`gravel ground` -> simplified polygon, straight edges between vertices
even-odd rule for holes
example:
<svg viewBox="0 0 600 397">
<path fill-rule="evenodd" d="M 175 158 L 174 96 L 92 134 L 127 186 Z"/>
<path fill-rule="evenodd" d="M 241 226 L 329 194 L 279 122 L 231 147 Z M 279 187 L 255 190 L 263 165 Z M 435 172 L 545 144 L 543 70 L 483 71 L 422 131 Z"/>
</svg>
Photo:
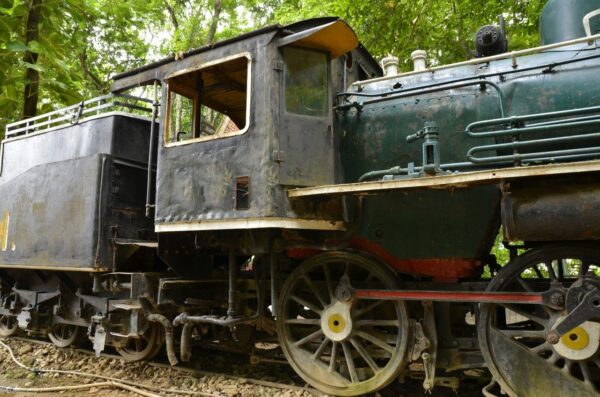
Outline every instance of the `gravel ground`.
<svg viewBox="0 0 600 397">
<path fill-rule="evenodd" d="M 129 363 L 116 356 L 107 355 L 97 358 L 91 354 L 72 348 L 59 349 L 50 344 L 34 343 L 12 338 L 1 340 L 12 348 L 17 359 L 26 365 L 40 369 L 56 369 L 101 375 L 163 389 L 185 391 L 190 395 L 229 397 L 296 397 L 327 396 L 307 386 L 293 371 L 287 364 L 267 363 L 251 365 L 247 356 L 215 351 L 194 351 L 194 368 L 171 369 L 168 365 L 142 362 Z M 6 387 L 39 388 L 79 385 L 104 381 L 84 377 L 52 373 L 34 373 L 19 367 L 12 361 L 7 351 L 0 345 L 0 396 L 79 396 L 84 395 L 118 397 L 140 396 L 139 394 L 112 386 L 96 387 L 71 391 L 40 393 L 6 391 Z M 394 383 L 374 396 L 378 397 L 411 397 L 424 395 L 420 380 L 408 380 L 402 384 Z M 430 397 L 481 396 L 482 380 L 462 383 L 459 391 L 437 387 Z M 289 386 L 274 387 L 253 383 L 254 381 L 282 383 Z M 182 396 L 186 394 L 181 394 L 152 391 L 153 395 L 170 396 Z"/>
<path fill-rule="evenodd" d="M 160 368 L 144 362 L 128 363 L 119 358 L 107 357 L 98 358 L 72 349 L 58 349 L 51 345 L 29 343 L 14 339 L 2 340 L 13 349 L 16 357 L 26 365 L 41 369 L 58 369 L 91 373 L 166 389 L 173 389 L 229 397 L 256 397 L 260 396 L 305 397 L 316 395 L 308 391 L 283 389 L 254 384 L 242 379 L 234 379 L 218 374 L 203 374 L 190 371 L 185 372 L 168 368 Z M 0 346 L 0 386 L 36 388 L 101 382 L 103 381 L 60 374 L 36 374 L 18 367 L 11 359 L 7 351 Z M 278 367 L 274 372 L 273 364 L 252 366 L 253 372 L 249 375 L 246 368 L 248 364 L 227 360 L 217 352 L 211 356 L 205 354 L 197 364 L 201 365 L 209 361 L 213 362 L 203 369 L 215 372 L 229 369 L 228 373 L 271 381 L 278 382 L 287 377 L 288 370 L 281 372 Z M 46 393 L 42 396 L 75 396 L 84 394 L 108 396 L 132 396 L 138 394 L 113 388 L 95 388 L 84 390 Z M 28 393 L 0 392 L 0 395 L 14 395 L 29 396 L 35 393 Z M 178 395 L 153 392 L 162 395 Z M 260 376 L 268 373 L 271 376 Z M 290 383 L 289 376 L 286 383 Z"/>
</svg>

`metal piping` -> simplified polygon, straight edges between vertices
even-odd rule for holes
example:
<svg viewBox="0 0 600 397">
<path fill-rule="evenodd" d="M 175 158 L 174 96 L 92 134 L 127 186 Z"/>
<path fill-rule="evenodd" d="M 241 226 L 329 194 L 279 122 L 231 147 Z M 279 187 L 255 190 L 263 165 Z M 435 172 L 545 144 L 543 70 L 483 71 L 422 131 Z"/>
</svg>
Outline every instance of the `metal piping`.
<svg viewBox="0 0 600 397">
<path fill-rule="evenodd" d="M 277 316 L 276 315 L 278 308 L 278 295 L 279 289 L 278 291 L 279 273 L 279 266 L 278 257 L 275 253 L 271 253 L 270 258 L 270 271 L 271 281 L 270 279 L 271 287 L 271 312 L 273 316 Z"/>
<path fill-rule="evenodd" d="M 563 127 L 576 127 L 594 125 L 599 123 L 595 118 L 588 119 L 579 118 L 574 122 L 570 122 L 563 120 L 552 121 L 546 124 L 542 123 L 528 127 L 501 130 L 484 132 L 474 132 L 473 130 L 478 128 L 509 124 L 515 125 L 522 122 L 549 119 L 554 119 L 563 117 L 596 113 L 600 113 L 600 106 L 581 108 L 562 111 L 532 114 L 519 116 L 515 116 L 474 122 L 470 124 L 466 127 L 465 131 L 468 136 L 476 138 L 487 137 L 492 137 L 504 135 L 513 135 L 519 132 L 534 132 L 551 130 Z"/>
<path fill-rule="evenodd" d="M 517 67 L 516 58 L 520 56 L 533 54 L 552 49 L 583 43 L 587 43 L 590 47 L 596 39 L 600 39 L 600 34 L 543 46 L 496 55 L 488 57 L 474 59 L 461 62 L 433 67 L 420 71 L 413 71 L 399 74 L 395 76 L 387 76 L 361 81 L 354 82 L 353 85 L 357 85 L 368 84 L 387 80 L 395 78 L 404 77 L 453 68 L 469 65 L 475 65 L 485 63 L 492 61 L 511 58 L 513 62 L 513 67 Z"/>
<path fill-rule="evenodd" d="M 151 209 L 153 206 L 151 203 L 152 172 L 152 165 L 153 159 L 154 145 L 156 130 L 156 120 L 158 112 L 159 103 L 158 98 L 157 79 L 154 82 L 154 99 L 152 105 L 153 109 L 152 112 L 152 116 L 150 134 L 149 151 L 148 155 L 147 178 L 146 200 L 145 209 L 145 215 L 148 219 L 150 216 Z"/>
<path fill-rule="evenodd" d="M 476 153 L 502 149 L 511 149 L 516 150 L 519 148 L 536 146 L 541 144 L 571 142 L 575 140 L 581 140 L 593 138 L 600 138 L 600 133 L 594 133 L 592 134 L 586 134 L 536 140 L 520 142 L 519 141 L 500 144 L 481 146 L 471 148 L 467 153 L 467 157 L 472 163 L 477 164 L 487 163 L 499 161 L 519 161 L 539 157 L 551 159 L 558 156 L 580 155 L 584 154 L 589 155 L 600 155 L 600 147 L 598 146 L 573 149 L 567 149 L 529 153 L 516 153 L 509 155 L 494 156 L 478 158 L 473 155 Z"/>
<path fill-rule="evenodd" d="M 503 76 L 518 73 L 522 73 L 539 69 L 546 69 L 550 71 L 557 67 L 569 64 L 600 58 L 599 54 L 590 56 L 566 60 L 566 61 L 555 62 L 524 68 L 517 70 L 508 70 L 491 73 L 479 74 L 466 77 L 428 84 L 404 89 L 402 88 L 392 91 L 370 93 L 354 91 L 341 92 L 336 94 L 336 97 L 348 97 L 352 96 L 363 97 L 384 97 L 389 96 L 397 92 L 407 92 L 418 91 L 429 88 L 437 87 L 449 84 L 467 81 L 485 79 L 493 77 Z"/>
<path fill-rule="evenodd" d="M 219 317 L 212 315 L 208 315 L 192 316 L 185 312 L 178 315 L 173 321 L 173 326 L 176 327 L 183 324 L 194 323 L 212 324 L 221 326 L 232 327 L 236 325 L 256 322 L 260 317 L 264 316 L 264 307 L 263 284 L 258 274 L 258 267 L 254 271 L 254 277 L 257 288 L 256 289 L 256 298 L 258 303 L 257 307 L 257 311 L 253 316 L 247 317 L 236 317 L 238 313 L 234 310 L 229 310 L 232 309 L 231 300 L 230 301 L 230 306 L 227 312 L 227 316 Z M 233 287 L 230 286 L 230 299 L 232 295 L 231 293 L 233 289 L 233 301 L 235 306 L 235 275 Z M 230 268 L 233 263 L 236 267 L 235 256 L 232 252 L 230 255 Z M 231 271 L 230 274 L 230 283 L 232 279 Z M 183 338 L 183 330 L 182 332 L 182 340 Z"/>
<path fill-rule="evenodd" d="M 191 348 L 192 350 L 191 341 L 191 334 L 193 327 L 193 323 L 189 322 L 184 323 L 181 335 L 180 357 L 183 362 L 189 362 L 191 355 Z"/>
<path fill-rule="evenodd" d="M 504 106 L 505 98 L 502 90 L 496 83 L 482 79 L 481 81 L 473 81 L 448 85 L 422 90 L 416 93 L 408 92 L 381 97 L 365 101 L 361 103 L 355 102 L 338 106 L 335 109 L 342 110 L 349 109 L 355 107 L 360 110 L 365 105 L 396 99 L 414 96 L 420 94 L 425 94 L 437 92 L 478 85 L 488 85 L 494 88 L 498 94 L 499 98 L 499 104 L 500 112 L 503 119 L 505 116 Z"/>
<path fill-rule="evenodd" d="M 229 252 L 229 269 L 228 280 L 229 284 L 228 299 L 228 306 L 227 315 L 229 319 L 237 317 L 236 302 L 236 289 L 237 267 L 236 258 L 233 252 Z"/>
<path fill-rule="evenodd" d="M 166 349 L 168 358 L 170 365 L 174 366 L 178 364 L 178 360 L 175 354 L 174 343 L 173 330 L 173 326 L 171 322 L 163 315 L 154 313 L 147 315 L 147 320 L 151 322 L 155 322 L 160 324 L 164 327 L 165 335 Z M 185 360 L 182 358 L 183 361 L 187 361 Z"/>
</svg>

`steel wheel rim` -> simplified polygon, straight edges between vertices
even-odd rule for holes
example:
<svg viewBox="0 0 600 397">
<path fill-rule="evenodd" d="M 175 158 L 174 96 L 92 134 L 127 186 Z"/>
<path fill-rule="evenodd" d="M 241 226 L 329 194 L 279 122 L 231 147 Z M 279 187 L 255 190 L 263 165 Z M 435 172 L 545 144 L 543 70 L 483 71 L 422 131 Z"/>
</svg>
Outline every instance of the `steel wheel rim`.
<svg viewBox="0 0 600 397">
<path fill-rule="evenodd" d="M 347 267 L 353 286 L 357 288 L 367 286 L 389 289 L 398 288 L 396 275 L 382 264 L 364 256 L 346 252 L 323 253 L 311 258 L 294 270 L 282 288 L 278 313 L 277 326 L 281 346 L 291 366 L 306 382 L 327 393 L 346 396 L 360 395 L 378 390 L 396 378 L 404 366 L 407 349 L 409 324 L 406 307 L 403 302 L 379 301 L 362 301 L 351 304 L 349 319 L 336 317 L 336 311 L 326 311 L 335 305 L 335 288 L 338 282 L 335 278 Z M 352 331 L 345 337 L 346 327 L 345 321 L 351 321 Z M 318 316 L 316 311 L 320 306 L 322 315 L 329 313 L 329 317 Z M 328 326 L 338 330 L 341 336 L 337 336 Z M 298 311 L 301 305 L 310 309 L 306 310 Z M 320 269 L 322 278 L 317 277 Z M 340 338 L 344 340 L 335 340 L 330 337 Z"/>
<path fill-rule="evenodd" d="M 78 335 L 79 327 L 75 325 L 69 324 L 60 323 L 54 325 L 48 335 L 49 338 L 55 346 L 63 348 L 67 347 L 74 343 Z"/>
<path fill-rule="evenodd" d="M 545 339 L 546 332 L 565 314 L 545 307 L 520 305 L 482 304 L 478 322 L 478 334 L 481 350 L 490 371 L 508 395 L 522 397 L 543 395 L 544 391 L 531 389 L 539 386 L 548 388 L 549 395 L 559 395 L 563 387 L 572 386 L 571 393 L 594 396 L 600 392 L 600 357 L 597 351 L 590 359 L 576 360 L 562 356 Z M 559 281 L 566 286 L 572 284 L 577 278 L 588 270 L 600 269 L 600 252 L 590 247 L 564 245 L 539 249 L 527 252 L 505 267 L 488 286 L 489 291 L 541 291 L 548 288 L 550 280 Z M 529 359 L 538 364 L 538 371 L 546 376 L 543 385 L 531 379 L 520 380 L 517 367 L 522 363 L 519 357 Z M 508 308 L 507 315 L 517 319 L 527 319 L 513 324 L 498 317 L 498 308 Z M 503 356 L 508 351 L 514 351 L 516 354 L 509 363 Z M 565 271 L 565 264 L 569 265 L 575 270 L 571 272 Z"/>
<path fill-rule="evenodd" d="M 157 354 L 161 347 L 161 336 L 160 331 L 157 325 L 151 323 L 140 337 L 127 337 L 124 345 L 120 347 L 116 347 L 117 352 L 127 361 L 138 361 L 151 359 Z"/>
<path fill-rule="evenodd" d="M 18 323 L 15 316 L 1 315 L 0 318 L 0 337 L 9 337 L 15 334 L 18 330 Z"/>
</svg>

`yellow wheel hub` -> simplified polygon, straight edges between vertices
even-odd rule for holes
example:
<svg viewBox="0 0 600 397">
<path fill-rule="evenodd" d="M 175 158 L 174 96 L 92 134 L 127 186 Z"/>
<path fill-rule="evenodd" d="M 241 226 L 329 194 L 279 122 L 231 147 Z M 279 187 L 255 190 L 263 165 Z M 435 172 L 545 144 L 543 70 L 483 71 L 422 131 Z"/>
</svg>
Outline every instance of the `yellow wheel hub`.
<svg viewBox="0 0 600 397">
<path fill-rule="evenodd" d="M 339 314 L 331 314 L 333 315 L 329 316 L 328 322 L 328 326 L 331 331 L 336 333 L 340 333 L 344 331 L 345 329 L 346 323 L 343 317 Z"/>
<path fill-rule="evenodd" d="M 337 301 L 328 307 L 322 312 L 320 321 L 321 325 L 321 329 L 325 336 L 335 342 L 341 342 L 349 338 L 353 327 L 352 317 L 350 315 L 351 303 Z"/>
<path fill-rule="evenodd" d="M 578 326 L 567 333 L 561 337 L 561 342 L 567 347 L 573 350 L 582 350 L 586 348 L 589 344 L 589 336 L 585 329 L 580 326 Z"/>
</svg>

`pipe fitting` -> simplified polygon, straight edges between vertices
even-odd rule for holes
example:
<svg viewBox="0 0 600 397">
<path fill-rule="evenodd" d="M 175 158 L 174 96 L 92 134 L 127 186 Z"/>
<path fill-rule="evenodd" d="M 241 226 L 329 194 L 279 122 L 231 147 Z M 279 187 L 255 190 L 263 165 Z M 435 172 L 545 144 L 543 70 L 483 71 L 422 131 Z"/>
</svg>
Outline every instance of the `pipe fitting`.
<svg viewBox="0 0 600 397">
<path fill-rule="evenodd" d="M 188 321 L 187 319 L 189 315 L 185 312 L 183 312 L 178 315 L 178 317 L 177 315 L 173 321 L 172 326 L 175 327 L 187 323 Z"/>
<path fill-rule="evenodd" d="M 174 349 L 174 345 L 173 326 L 169 320 L 165 316 L 160 314 L 153 313 L 146 316 L 149 321 L 158 323 L 162 325 L 164 329 L 165 333 L 165 337 L 166 349 L 168 358 L 170 365 L 174 366 L 178 364 L 178 360 L 175 353 Z"/>
<path fill-rule="evenodd" d="M 384 71 L 385 76 L 391 76 L 396 75 L 398 74 L 398 70 L 399 60 L 397 57 L 389 55 L 381 60 L 381 64 Z"/>
<path fill-rule="evenodd" d="M 416 50 L 411 53 L 411 58 L 413 62 L 414 67 L 414 71 L 419 71 L 426 70 L 426 51 L 422 50 Z"/>
</svg>

